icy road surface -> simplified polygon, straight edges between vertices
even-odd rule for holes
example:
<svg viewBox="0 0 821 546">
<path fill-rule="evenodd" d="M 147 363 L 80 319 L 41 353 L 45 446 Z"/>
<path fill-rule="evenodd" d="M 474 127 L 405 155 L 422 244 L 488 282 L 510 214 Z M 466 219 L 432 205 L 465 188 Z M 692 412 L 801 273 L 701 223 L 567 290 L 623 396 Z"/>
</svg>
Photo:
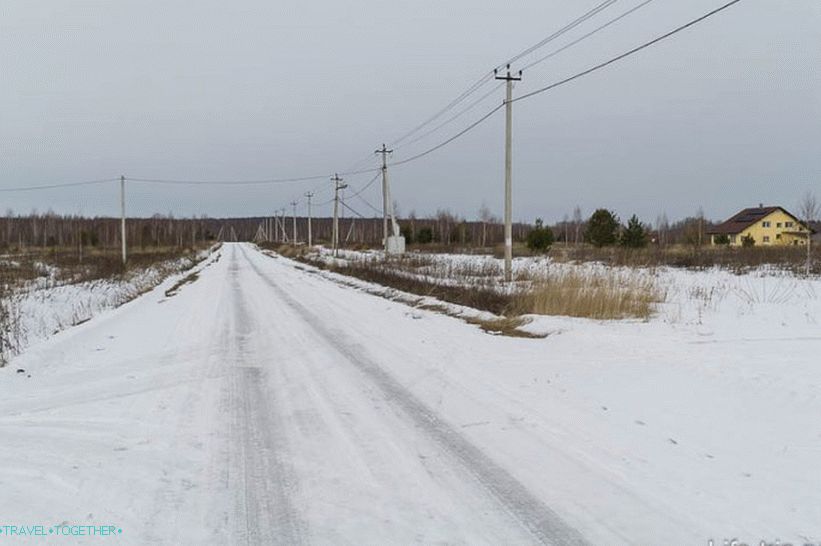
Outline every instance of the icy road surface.
<svg viewBox="0 0 821 546">
<path fill-rule="evenodd" d="M 718 346 L 662 325 L 556 320 L 566 328 L 542 341 L 493 337 L 456 319 L 411 308 L 346 287 L 244 244 L 227 244 L 196 281 L 167 299 L 162 288 L 28 350 L 0 374 L 0 525 L 114 525 L 123 532 L 116 537 L 43 538 L 47 543 L 190 544 L 706 544 L 709 539 L 821 540 L 821 482 L 818 461 L 821 432 L 817 366 L 821 343 L 811 336 L 767 344 L 742 340 Z M 34 544 L 38 539 L 0 537 L 0 544 Z"/>
</svg>

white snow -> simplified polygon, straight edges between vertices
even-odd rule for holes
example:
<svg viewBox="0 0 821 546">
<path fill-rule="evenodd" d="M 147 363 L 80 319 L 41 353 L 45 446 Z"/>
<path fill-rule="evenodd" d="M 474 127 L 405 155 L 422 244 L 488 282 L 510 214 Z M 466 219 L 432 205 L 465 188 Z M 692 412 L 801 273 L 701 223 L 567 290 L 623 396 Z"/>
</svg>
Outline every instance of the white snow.
<svg viewBox="0 0 821 546">
<path fill-rule="evenodd" d="M 39 264 L 45 274 L 17 288 L 9 295 L 8 306 L 13 314 L 15 322 L 13 326 L 13 352 L 20 352 L 29 345 L 45 339 L 64 329 L 84 322 L 104 311 L 119 306 L 156 286 L 165 279 L 190 268 L 198 261 L 204 259 L 214 251 L 214 247 L 199 252 L 195 258 L 178 258 L 148 267 L 135 270 L 122 277 L 70 283 L 56 280 L 56 267 Z"/>
<path fill-rule="evenodd" d="M 709 541 L 821 543 L 821 436 L 819 284 L 765 270 L 740 277 L 717 270 L 701 272 L 662 269 L 651 272 L 668 290 L 668 300 L 650 321 L 601 321 L 539 316 L 533 326 L 552 333 L 542 340 L 491 336 L 459 320 L 366 293 L 367 283 L 352 284 L 285 259 L 267 257 L 249 245 L 225 245 L 221 260 L 203 269 L 198 280 L 170 299 L 163 296 L 170 280 L 144 296 L 35 345 L 0 372 L 0 525 L 69 522 L 121 526 L 120 543 L 200 544 L 269 543 L 367 544 L 410 543 L 521 544 L 579 533 L 591 544 L 705 544 Z M 76 539 L 92 545 L 101 539 Z"/>
</svg>

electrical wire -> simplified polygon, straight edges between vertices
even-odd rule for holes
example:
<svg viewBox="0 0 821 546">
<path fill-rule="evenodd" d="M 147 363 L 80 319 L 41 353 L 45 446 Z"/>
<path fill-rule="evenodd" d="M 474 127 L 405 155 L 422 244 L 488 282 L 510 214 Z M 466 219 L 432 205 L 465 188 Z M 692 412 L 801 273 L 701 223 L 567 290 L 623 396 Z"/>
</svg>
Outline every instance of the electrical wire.
<svg viewBox="0 0 821 546">
<path fill-rule="evenodd" d="M 514 98 L 511 102 L 517 102 L 559 87 L 597 71 L 626 58 L 658 43 L 703 21 L 721 12 L 742 1 L 743 0 L 733 0 L 673 30 L 640 45 L 628 51 L 574 75 L 547 86 Z"/>
<path fill-rule="evenodd" d="M 350 196 L 351 197 L 357 197 L 359 196 L 372 185 L 380 177 L 381 173 L 381 172 L 375 176 L 364 186 L 355 193 Z"/>
<path fill-rule="evenodd" d="M 645 1 L 614 18 L 577 39 L 554 51 L 524 66 L 522 69 L 524 71 L 553 57 L 589 38 L 601 31 L 641 9 L 655 0 L 645 0 Z"/>
<path fill-rule="evenodd" d="M 360 195 L 355 196 L 363 203 L 375 212 L 380 215 L 384 212 L 373 205 L 363 197 Z"/>
<path fill-rule="evenodd" d="M 492 71 L 486 73 L 481 77 L 465 91 L 432 116 L 427 119 L 400 137 L 392 141 L 391 147 L 397 147 L 402 142 L 433 122 L 452 109 L 493 79 L 494 75 Z"/>
<path fill-rule="evenodd" d="M 357 211 L 352 208 L 346 203 L 341 199 L 339 200 L 340 204 L 351 212 L 357 215 L 358 217 L 362 218 L 366 218 L 366 217 Z"/>
<path fill-rule="evenodd" d="M 731 1 L 691 21 L 619 55 L 567 78 L 536 90 L 516 97 L 511 102 L 521 101 L 562 86 L 618 62 L 679 33 L 741 2 L 742 0 Z M 302 177 L 256 180 L 189 180 L 134 178 L 126 178 L 129 182 L 188 185 L 256 185 L 293 183 L 328 179 L 328 174 Z M 398 166 L 420 159 L 447 145 L 476 128 L 504 106 L 504 102 L 495 107 L 462 130 L 440 143 L 422 152 L 402 160 L 391 162 L 389 166 Z M 512 63 L 529 54 L 613 4 L 619 0 L 607 0 L 550 36 L 512 58 L 507 62 Z M 402 137 L 407 138 L 454 107 L 489 81 L 492 74 L 483 77 L 453 101 L 449 105 Z M 23 187 L 0 188 L 0 192 L 21 192 L 117 182 L 117 178 Z M 562 51 L 632 13 L 646 5 L 652 0 L 646 1 L 559 50 Z M 379 167 L 364 169 L 352 170 L 338 174 L 350 176 L 381 171 Z M 556 54 L 558 50 L 528 65 L 532 66 Z M 378 177 L 378 175 L 365 186 L 370 186 Z"/>
<path fill-rule="evenodd" d="M 483 75 L 465 91 L 432 116 L 392 142 L 391 146 L 397 148 L 404 141 L 457 106 L 487 83 L 492 80 L 495 74 L 495 70 Z M 615 4 L 618 0 L 605 0 L 595 7 L 536 44 L 519 53 L 506 62 L 496 67 L 496 71 L 537 50 L 593 17 L 611 5 Z"/>
<path fill-rule="evenodd" d="M 478 99 L 460 111 L 455 115 L 445 121 L 434 128 L 420 135 L 401 146 L 395 147 L 394 151 L 411 145 L 437 132 L 463 115 L 474 108 L 479 104 L 496 92 L 506 84 L 500 83 L 494 87 L 487 93 L 483 95 Z"/>
<path fill-rule="evenodd" d="M 617 2 L 619 0 L 605 0 L 584 14 L 553 33 L 537 43 L 514 56 L 504 63 L 496 67 L 497 70 L 509 65 L 543 47 L 554 40 L 595 16 Z"/>
<path fill-rule="evenodd" d="M 126 180 L 131 182 L 161 184 L 172 185 L 256 185 L 284 184 L 303 182 L 324 179 L 329 176 L 326 175 L 310 176 L 289 178 L 254 180 L 194 180 L 172 179 L 160 179 L 138 178 L 126 177 Z"/>
<path fill-rule="evenodd" d="M 420 153 L 403 160 L 393 162 L 388 165 L 390 166 L 399 166 L 419 159 L 449 144 L 475 128 L 485 121 L 502 108 L 506 104 L 502 103 L 495 107 L 480 118 L 456 134 L 444 141 Z"/>
<path fill-rule="evenodd" d="M 643 50 L 693 26 L 721 12 L 742 1 L 743 0 L 731 0 L 731 1 L 656 38 L 608 60 L 569 77 L 537 90 L 512 99 L 511 103 L 526 99 L 569 83 L 606 67 Z M 469 132 L 491 117 L 495 113 L 505 106 L 504 102 L 491 110 L 467 127 L 444 141 L 420 153 L 406 159 L 390 163 L 389 166 L 397 166 L 417 160 L 445 146 Z"/>
<path fill-rule="evenodd" d="M 84 181 L 76 182 L 62 183 L 34 186 L 28 186 L 5 188 L 0 188 L 0 192 L 22 192 L 69 187 L 73 187 L 91 185 L 107 183 L 119 181 L 119 178 L 111 178 L 109 179 L 104 179 Z"/>
</svg>

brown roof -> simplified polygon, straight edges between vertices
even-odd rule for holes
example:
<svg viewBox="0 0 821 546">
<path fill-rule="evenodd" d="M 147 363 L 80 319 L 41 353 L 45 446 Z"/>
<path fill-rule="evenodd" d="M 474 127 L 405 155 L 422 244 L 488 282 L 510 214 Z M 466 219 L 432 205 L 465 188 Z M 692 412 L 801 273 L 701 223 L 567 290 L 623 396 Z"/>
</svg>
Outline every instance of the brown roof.
<svg viewBox="0 0 821 546">
<path fill-rule="evenodd" d="M 748 208 L 741 211 L 726 221 L 708 230 L 708 234 L 736 234 L 740 233 L 757 222 L 762 220 L 774 212 L 780 210 L 792 217 L 797 221 L 800 220 L 781 206 L 770 206 L 764 207 Z"/>
</svg>

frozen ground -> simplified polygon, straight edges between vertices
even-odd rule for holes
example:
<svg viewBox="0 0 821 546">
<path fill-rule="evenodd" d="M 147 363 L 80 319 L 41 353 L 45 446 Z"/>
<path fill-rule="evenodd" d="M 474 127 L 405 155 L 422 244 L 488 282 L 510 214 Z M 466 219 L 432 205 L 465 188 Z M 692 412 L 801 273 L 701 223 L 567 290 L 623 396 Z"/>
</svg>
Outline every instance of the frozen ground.
<svg viewBox="0 0 821 546">
<path fill-rule="evenodd" d="M 453 543 L 476 544 L 704 544 L 713 540 L 821 542 L 821 422 L 818 284 L 771 276 L 734 277 L 723 273 L 656 272 L 669 288 L 669 302 L 648 322 L 598 322 L 557 317 L 538 319 L 532 326 L 552 333 L 544 340 L 493 337 L 459 320 L 374 296 L 288 261 L 263 255 L 250 245 L 225 245 L 220 261 L 204 268 L 198 280 L 166 299 L 163 287 L 33 346 L 0 373 L 0 524 L 114 524 L 123 530 L 117 542 L 132 544 L 362 544 Z M 102 539 L 75 539 L 91 545 Z"/>
<path fill-rule="evenodd" d="M 81 282 L 58 281 L 56 268 L 43 265 L 46 275 L 14 288 L 8 296 L 7 306 L 13 322 L 7 333 L 7 338 L 0 348 L 3 352 L 0 362 L 12 355 L 23 351 L 28 345 L 45 339 L 64 329 L 89 320 L 103 311 L 119 306 L 156 286 L 165 278 L 190 268 L 198 261 L 206 258 L 214 249 L 200 251 L 195 259 L 179 258 L 136 270 L 118 278 L 107 278 Z"/>
</svg>

